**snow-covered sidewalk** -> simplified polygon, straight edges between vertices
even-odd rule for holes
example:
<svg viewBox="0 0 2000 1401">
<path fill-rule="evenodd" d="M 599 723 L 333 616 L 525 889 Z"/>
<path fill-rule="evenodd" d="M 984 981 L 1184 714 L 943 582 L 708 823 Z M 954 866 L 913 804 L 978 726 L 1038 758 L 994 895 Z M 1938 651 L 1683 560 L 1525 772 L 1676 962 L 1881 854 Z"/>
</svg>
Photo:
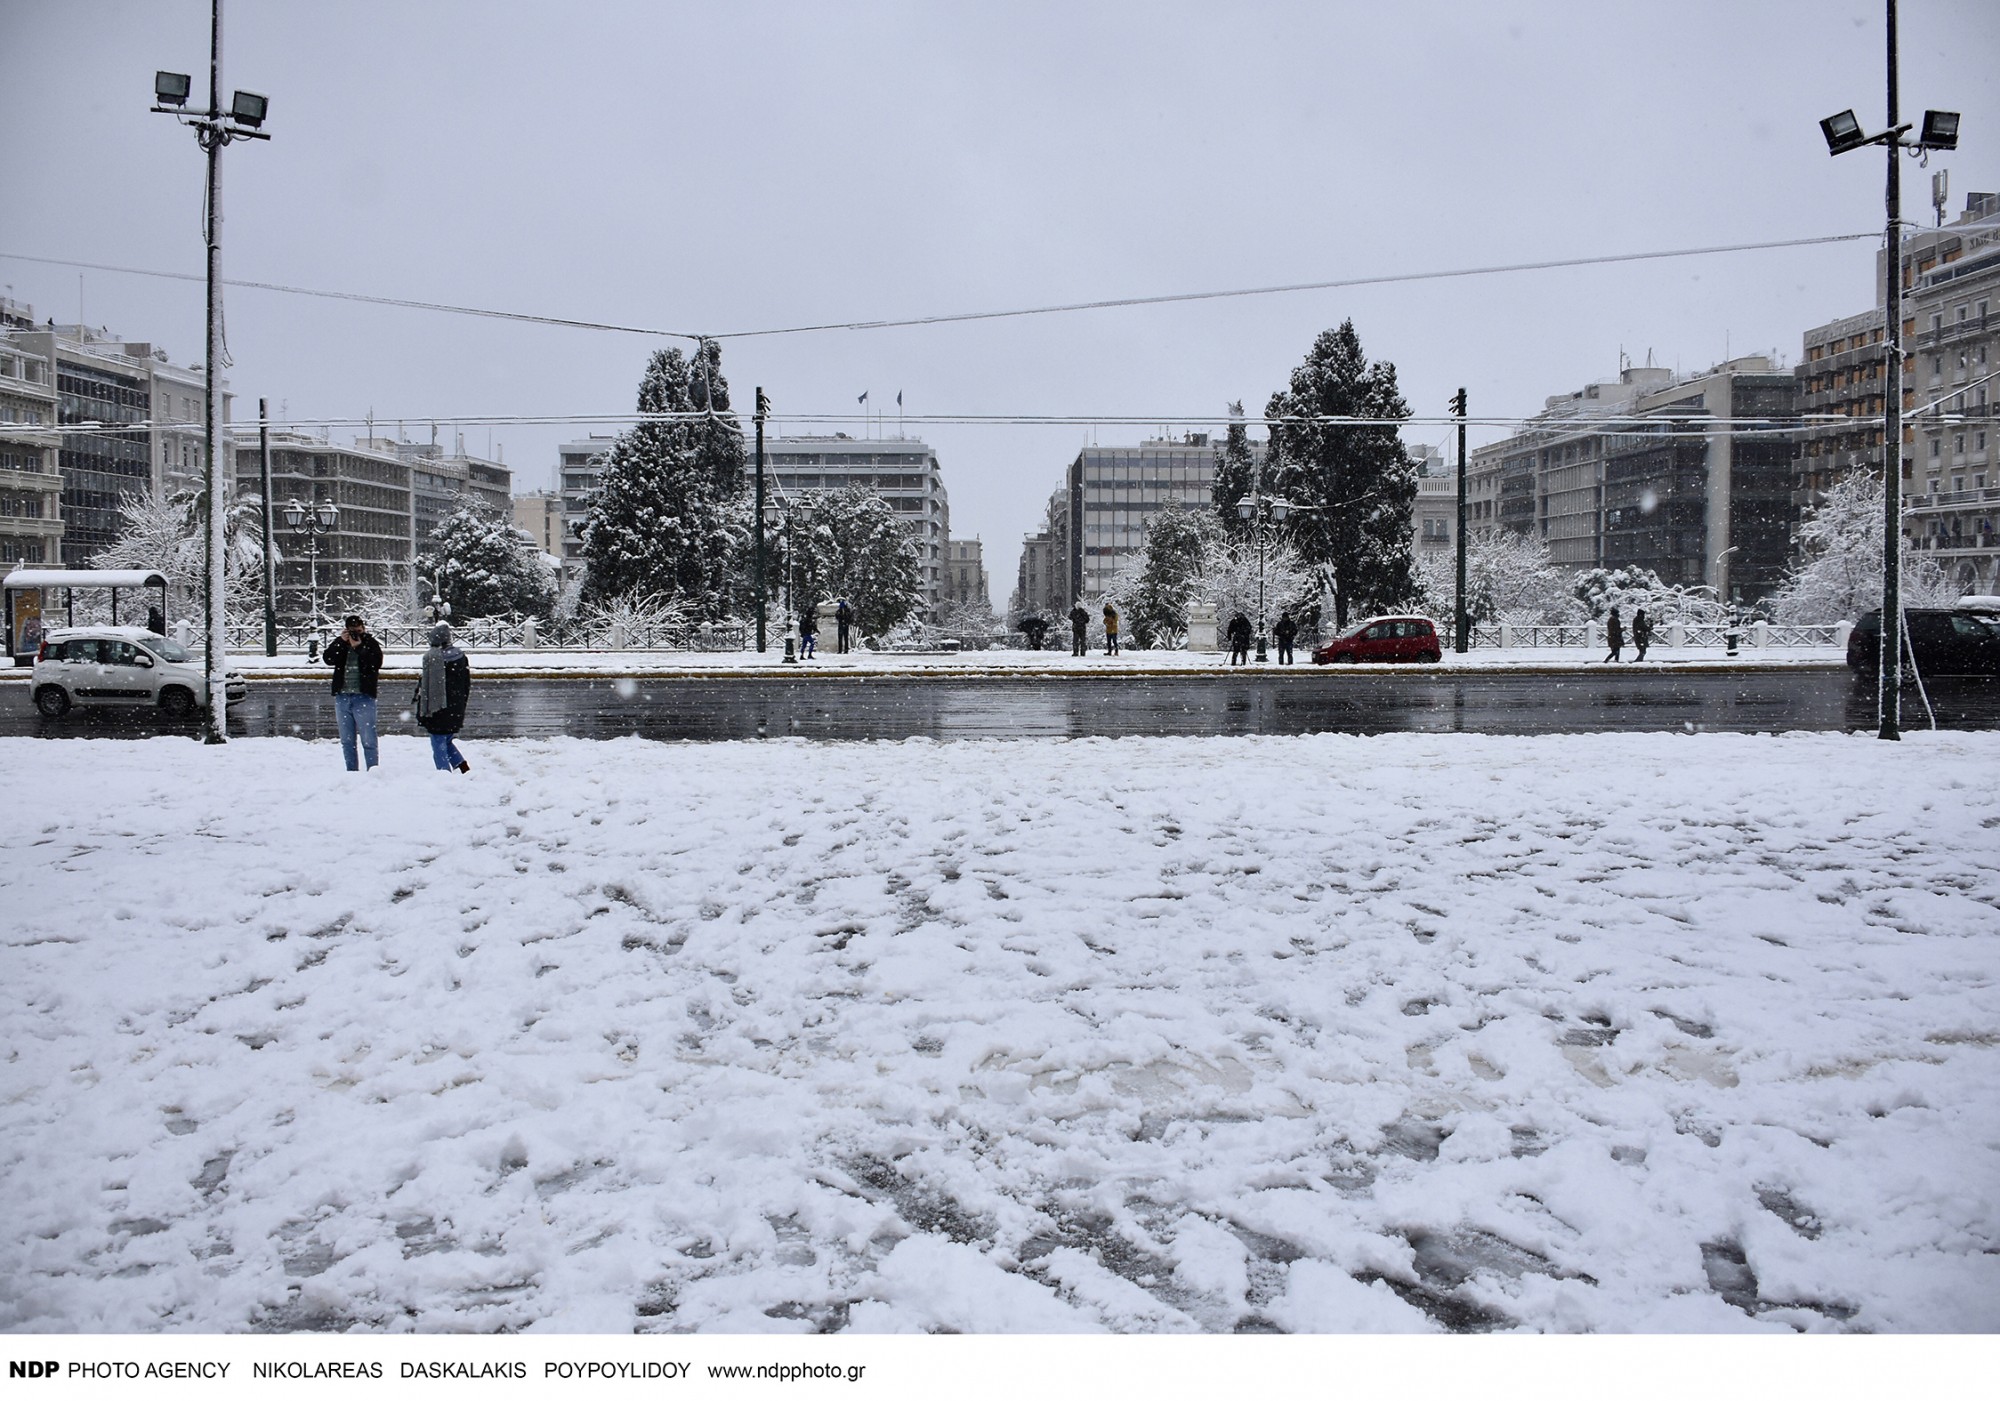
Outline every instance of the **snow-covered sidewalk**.
<svg viewBox="0 0 2000 1401">
<path fill-rule="evenodd" d="M 871 744 L 520 741 L 469 746 L 470 777 L 434 773 L 419 741 L 387 738 L 384 770 L 347 777 L 329 744 L 0 740 L 24 791 L 1 818 L 0 1023 L 0 1328 L 73 1329 L 1025 1330 L 1758 1329 L 1995 1330 L 2000 1313 L 2000 735 L 1940 733 L 1893 745 L 1853 736 L 1362 737 Z"/>
<path fill-rule="evenodd" d="M 990 650 L 952 653 L 824 652 L 809 660 L 789 665 L 783 662 L 781 641 L 768 652 L 588 651 L 467 649 L 476 673 L 486 676 L 733 676 L 782 675 L 808 678 L 821 675 L 1050 676 L 1145 675 L 1230 672 L 1226 653 L 1127 650 L 1112 658 L 1099 651 L 1078 659 L 1063 651 Z M 1733 659 L 1719 648 L 1654 648 L 1645 663 L 1633 663 L 1631 649 L 1608 669 L 1644 672 L 1663 670 L 1824 667 L 1844 665 L 1845 653 L 1829 647 L 1743 649 Z M 1545 648 L 1478 649 L 1461 656 L 1449 653 L 1435 666 L 1406 664 L 1396 670 L 1571 672 L 1579 668 L 1597 669 L 1604 656 L 1603 648 Z M 232 655 L 229 666 L 253 677 L 324 677 L 327 669 L 296 654 L 276 656 Z M 1298 664 L 1285 669 L 1272 661 L 1249 668 L 1257 673 L 1371 673 L 1380 667 L 1312 667 L 1308 652 L 1300 651 Z M 384 659 L 387 672 L 415 675 L 422 652 L 391 651 Z M 25 683 L 25 670 L 13 674 Z M 10 678 L 0 669 L 0 683 Z"/>
</svg>

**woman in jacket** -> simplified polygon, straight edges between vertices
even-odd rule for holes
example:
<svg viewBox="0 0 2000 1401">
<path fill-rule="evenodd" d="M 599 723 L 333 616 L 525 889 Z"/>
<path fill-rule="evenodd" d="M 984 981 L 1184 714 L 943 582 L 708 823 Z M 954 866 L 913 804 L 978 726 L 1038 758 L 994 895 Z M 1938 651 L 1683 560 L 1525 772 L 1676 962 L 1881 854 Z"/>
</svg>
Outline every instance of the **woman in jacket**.
<svg viewBox="0 0 2000 1401">
<path fill-rule="evenodd" d="M 470 689 L 469 664 L 463 652 L 452 644 L 449 625 L 437 624 L 429 634 L 430 647 L 422 659 L 420 677 L 413 703 L 419 721 L 430 734 L 434 761 L 439 770 L 457 769 L 460 773 L 469 773 L 469 765 L 456 746 L 454 736 L 462 728 Z"/>
</svg>

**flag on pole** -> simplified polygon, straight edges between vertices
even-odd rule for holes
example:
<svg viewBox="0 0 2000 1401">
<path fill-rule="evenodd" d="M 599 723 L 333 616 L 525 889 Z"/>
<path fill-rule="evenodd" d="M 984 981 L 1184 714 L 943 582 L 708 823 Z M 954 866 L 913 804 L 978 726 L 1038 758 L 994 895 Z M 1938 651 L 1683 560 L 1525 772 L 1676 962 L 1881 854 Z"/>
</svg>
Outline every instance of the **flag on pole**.
<svg viewBox="0 0 2000 1401">
<path fill-rule="evenodd" d="M 896 402 L 900 410 L 903 405 L 903 392 L 899 390 L 896 398 Z"/>
<path fill-rule="evenodd" d="M 864 404 L 868 401 L 869 395 L 869 391 L 864 391 L 859 397 L 857 403 Z"/>
</svg>

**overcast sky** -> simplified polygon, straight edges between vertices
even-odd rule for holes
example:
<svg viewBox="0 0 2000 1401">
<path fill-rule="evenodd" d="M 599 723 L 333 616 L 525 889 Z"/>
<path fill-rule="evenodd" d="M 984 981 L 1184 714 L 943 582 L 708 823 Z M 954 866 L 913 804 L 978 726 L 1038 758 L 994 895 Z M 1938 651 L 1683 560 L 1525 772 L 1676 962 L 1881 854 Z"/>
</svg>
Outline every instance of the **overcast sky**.
<svg viewBox="0 0 2000 1401">
<path fill-rule="evenodd" d="M 1876 0 L 1697 3 L 1119 4 L 731 4 L 228 0 L 224 83 L 269 95 L 271 142 L 231 146 L 226 156 L 224 276 L 698 332 L 906 316 L 1854 232 L 1882 223 L 1880 152 L 1828 159 L 1816 120 L 1851 105 L 1871 131 L 1883 121 L 1883 5 Z M 1322 330 L 1352 316 L 1369 354 L 1394 361 L 1413 410 L 1434 415 L 1463 383 L 1476 415 L 1533 413 L 1547 396 L 1616 375 L 1619 352 L 1688 370 L 1758 350 L 1796 360 L 1803 328 L 1871 305 L 1873 247 L 1857 244 L 889 331 L 824 333 L 726 342 L 723 363 L 740 407 L 761 382 L 781 416 L 905 402 L 911 413 L 1205 415 L 1240 397 L 1256 411 Z M 206 97 L 206 0 L 0 0 L 0 129 L 8 132 L 0 252 L 199 273 L 202 160 L 190 133 L 147 111 L 156 67 L 192 72 Z M 653 340 L 237 290 L 227 305 L 239 419 L 264 395 L 298 421 L 366 414 L 426 439 L 431 416 L 625 413 Z M 2000 7 L 1989 0 L 1904 0 L 1901 43 L 1904 116 L 1932 106 L 1963 111 L 1963 150 L 1948 156 L 1955 213 L 1968 190 L 2000 189 Z M 1002 607 L 1019 552 L 1084 429 L 942 426 L 924 429 L 945 467 L 954 535 L 983 537 Z M 201 286 L 5 258 L 0 284 L 43 317 L 86 321 L 200 360 Z M 521 490 L 552 483 L 559 426 L 492 429 Z M 1928 220 L 1929 177 L 1908 162 L 1905 210 Z M 1105 428 L 1099 442 L 1137 441 L 1143 430 Z"/>
</svg>

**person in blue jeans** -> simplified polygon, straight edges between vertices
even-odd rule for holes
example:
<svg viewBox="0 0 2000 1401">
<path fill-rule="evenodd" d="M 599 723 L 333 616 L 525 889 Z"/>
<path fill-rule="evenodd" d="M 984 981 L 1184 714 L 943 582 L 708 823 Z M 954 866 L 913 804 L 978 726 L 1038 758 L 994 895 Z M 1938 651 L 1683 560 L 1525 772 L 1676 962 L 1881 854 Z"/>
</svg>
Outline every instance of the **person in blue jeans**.
<svg viewBox="0 0 2000 1401">
<path fill-rule="evenodd" d="M 454 770 L 468 774 L 470 766 L 455 744 L 455 734 L 462 728 L 470 689 L 469 664 L 463 652 L 452 643 L 449 625 L 437 624 L 429 634 L 430 647 L 422 659 L 419 683 L 412 704 L 420 723 L 430 734 L 435 767 L 441 771 Z"/>
<path fill-rule="evenodd" d="M 369 769 L 378 765 L 377 714 L 377 687 L 383 656 L 379 643 L 366 630 L 364 621 L 359 615 L 348 615 L 343 632 L 326 646 L 322 656 L 332 669 L 332 690 L 343 755 L 348 771 L 358 770 L 357 743 Z"/>
</svg>

